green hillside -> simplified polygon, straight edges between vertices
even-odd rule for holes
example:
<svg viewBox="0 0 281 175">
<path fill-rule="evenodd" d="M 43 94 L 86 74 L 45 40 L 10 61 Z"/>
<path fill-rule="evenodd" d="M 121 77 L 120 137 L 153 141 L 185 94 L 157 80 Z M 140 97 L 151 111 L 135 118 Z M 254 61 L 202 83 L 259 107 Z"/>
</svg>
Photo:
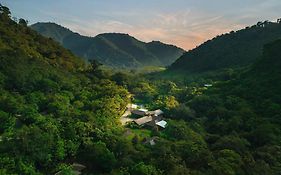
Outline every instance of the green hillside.
<svg viewBox="0 0 281 175">
<path fill-rule="evenodd" d="M 280 93 L 281 89 L 281 56 L 280 52 L 281 48 L 281 40 L 267 44 L 264 48 L 262 58 L 257 61 L 249 70 L 241 73 L 239 77 L 230 81 L 218 83 L 215 87 L 209 89 L 201 96 L 192 99 L 189 104 L 204 121 L 206 130 L 209 134 L 208 141 L 212 150 L 219 153 L 223 150 L 230 150 L 236 152 L 241 158 L 242 162 L 238 163 L 228 164 L 222 158 L 212 165 L 216 167 L 216 172 L 223 174 L 277 174 L 281 171 L 280 167 L 281 159 L 281 139 L 281 125 L 280 121 L 281 113 L 281 97 Z M 224 167 L 221 165 L 227 165 L 228 167 Z"/>
<path fill-rule="evenodd" d="M 38 33 L 44 33 L 44 35 L 48 36 L 52 36 L 52 38 L 56 41 L 57 41 L 62 44 L 63 44 L 63 41 L 66 36 L 67 38 L 67 36 L 72 34 L 73 32 L 72 33 L 69 29 L 62 27 L 58 28 L 57 26 L 52 23 L 45 23 L 45 27 L 38 26 L 34 26 L 34 30 L 35 28 Z"/>
<path fill-rule="evenodd" d="M 186 53 L 181 57 L 173 64 L 171 65 L 169 70 L 174 71 L 180 71 L 200 73 L 208 71 L 212 71 L 219 70 L 227 68 L 234 68 L 246 66 L 255 62 L 262 54 L 261 50 L 264 45 L 277 39 L 281 38 L 281 24 L 277 23 L 267 22 L 262 23 L 260 22 L 256 25 L 241 30 L 236 32 L 232 32 L 218 36 L 204 43 L 198 47 Z"/>
<path fill-rule="evenodd" d="M 161 167 L 165 174 L 176 174 L 178 173 L 196 175 L 196 174 L 209 175 L 261 175 L 265 174 L 270 175 L 275 175 L 281 172 L 281 124 L 280 120 L 281 114 L 281 56 L 280 52 L 281 48 L 281 39 L 265 45 L 261 51 L 262 55 L 251 65 L 243 69 L 237 70 L 232 70 L 234 75 L 227 78 L 227 80 L 217 78 L 214 80 L 198 74 L 195 79 L 191 79 L 189 75 L 184 75 L 174 74 L 175 78 L 181 77 L 174 83 L 174 79 L 161 79 L 161 76 L 154 77 L 155 74 L 149 75 L 147 80 L 142 77 L 134 77 L 132 82 L 128 86 L 129 90 L 135 94 L 135 98 L 139 101 L 155 108 L 160 108 L 164 110 L 169 119 L 169 124 L 164 137 L 174 142 L 165 142 L 164 148 L 160 150 L 156 162 L 157 167 Z M 182 160 L 184 164 L 178 163 L 183 167 L 175 166 L 171 161 Z M 185 82 L 183 78 L 187 78 L 190 80 Z"/>
<path fill-rule="evenodd" d="M 55 174 L 69 175 L 81 173 L 72 171 L 76 167 L 84 167 L 81 174 L 110 175 L 279 175 L 281 170 L 281 40 L 275 40 L 261 47 L 258 57 L 251 58 L 251 62 L 239 66 L 249 65 L 238 69 L 232 69 L 227 77 L 218 77 L 214 79 L 206 74 L 216 73 L 217 69 L 210 69 L 205 75 L 200 67 L 200 73 L 194 72 L 191 77 L 185 70 L 181 75 L 177 72 L 173 74 L 177 80 L 161 78 L 161 73 L 145 75 L 142 71 L 138 74 L 128 70 L 110 74 L 94 60 L 87 64 L 52 39 L 45 38 L 30 28 L 25 20 L 12 21 L 9 9 L 0 4 L 0 175 L 45 175 Z M 160 50 L 165 48 L 170 54 L 174 53 L 158 42 L 147 43 L 145 47 L 143 43 L 123 34 L 102 34 L 94 38 L 82 37 L 78 34 L 70 34 L 69 39 L 81 44 L 81 53 L 87 53 L 88 47 L 108 49 L 108 56 L 124 55 L 127 59 L 134 58 L 132 65 L 139 65 L 139 55 L 147 57 L 152 52 L 155 57 L 166 57 Z M 164 128 L 150 123 L 142 126 L 132 123 L 121 125 L 123 118 L 132 119 L 138 116 L 123 116 L 129 111 L 125 107 L 131 103 L 137 103 L 150 110 L 160 109 L 164 112 L 163 119 L 168 123 Z M 68 37 L 63 35 L 69 30 L 63 29 L 55 34 L 63 43 Z M 250 30 L 265 30 L 266 26 L 254 27 Z M 260 42 L 253 41 L 250 50 Z M 93 39 L 98 44 L 89 46 Z M 98 57 L 99 51 L 92 51 L 87 54 L 95 53 Z M 149 67 L 153 73 L 156 67 Z M 267 24 L 275 27 L 280 24 Z M 70 45 L 76 43 L 66 42 Z"/>
<path fill-rule="evenodd" d="M 30 27 L 47 37 L 50 37 L 59 42 L 66 48 L 71 50 L 75 54 L 88 60 L 93 59 L 97 60 L 103 64 L 114 67 L 121 68 L 137 68 L 147 66 L 167 66 L 171 64 L 184 53 L 184 50 L 172 45 L 164 44 L 160 42 L 153 42 L 147 43 L 137 40 L 137 39 L 126 34 L 116 33 L 109 33 L 97 35 L 96 37 L 88 37 L 82 36 L 54 23 L 36 23 Z"/>
<path fill-rule="evenodd" d="M 255 99 L 260 101 L 264 101 L 269 100 L 279 105 L 281 101 L 281 96 L 280 92 L 281 88 L 281 82 L 280 84 L 281 78 L 281 40 L 277 40 L 264 46 L 263 52 L 263 56 L 255 63 L 249 71 L 241 75 L 241 79 L 235 82 L 238 88 L 242 84 L 245 89 L 242 94 L 246 98 L 251 99 Z M 261 105 L 262 108 L 261 103 L 256 105 Z"/>
<path fill-rule="evenodd" d="M 64 174 L 71 174 L 70 165 L 74 162 L 80 162 L 85 152 L 92 152 L 95 158 L 88 161 L 95 165 L 95 172 L 102 171 L 106 172 L 115 166 L 116 159 L 106 145 L 118 147 L 111 142 L 119 143 L 121 138 L 119 123 L 118 119 L 128 102 L 128 94 L 127 90 L 115 84 L 102 74 L 96 67 L 86 66 L 82 60 L 76 57 L 57 43 L 38 34 L 29 28 L 22 18 L 18 24 L 10 19 L 10 13 L 8 8 L 0 6 L 0 129 L 0 175 L 29 174 L 35 175 L 48 174 L 54 174 L 60 171 Z M 103 161 L 97 160 L 104 155 Z"/>
</svg>

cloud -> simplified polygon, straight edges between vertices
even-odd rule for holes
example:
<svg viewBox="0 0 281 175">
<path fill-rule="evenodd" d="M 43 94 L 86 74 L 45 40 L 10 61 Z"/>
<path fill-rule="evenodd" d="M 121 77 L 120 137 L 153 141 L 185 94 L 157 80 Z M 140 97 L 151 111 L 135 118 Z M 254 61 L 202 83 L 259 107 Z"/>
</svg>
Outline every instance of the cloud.
<svg viewBox="0 0 281 175">
<path fill-rule="evenodd" d="M 189 9 L 184 11 L 175 13 L 167 14 L 159 14 L 155 15 L 155 17 L 150 20 L 153 22 L 149 22 L 141 28 L 136 28 L 131 33 L 146 41 L 152 38 L 155 40 L 160 40 L 164 42 L 176 44 L 176 45 L 188 50 L 193 48 L 197 46 L 205 41 L 223 33 L 228 32 L 234 29 L 238 29 L 243 26 L 236 24 L 230 22 L 222 16 L 211 16 L 207 14 L 200 12 L 196 12 Z"/>
<path fill-rule="evenodd" d="M 232 30 L 236 30 L 255 23 L 260 20 L 272 19 L 277 18 L 278 12 L 281 8 L 281 0 L 251 0 L 245 1 L 240 0 L 233 1 L 218 0 L 211 2 L 206 0 L 198 1 L 193 1 L 175 0 L 175 3 L 166 0 L 160 1 L 143 0 L 137 5 L 128 0 L 117 5 L 112 1 L 106 1 L 88 0 L 87 3 L 77 3 L 73 0 L 73 9 L 63 10 L 69 6 L 62 2 L 59 8 L 48 8 L 44 6 L 38 16 L 43 16 L 51 21 L 56 22 L 66 27 L 83 35 L 92 36 L 102 33 L 114 32 L 127 33 L 141 40 L 148 42 L 152 40 L 159 40 L 170 44 L 174 44 L 188 50 L 197 46 L 203 42 L 220 34 L 228 32 Z"/>
<path fill-rule="evenodd" d="M 238 29 L 241 25 L 232 24 L 225 19 L 221 16 L 213 16 L 209 18 L 202 14 L 195 14 L 190 11 L 179 12 L 175 14 L 157 14 L 152 17 L 144 23 L 138 24 L 132 24 L 119 20 L 106 19 L 92 20 L 84 20 L 78 19 L 74 17 L 68 16 L 69 17 L 63 16 L 69 20 L 63 20 L 62 24 L 71 29 L 84 35 L 90 36 L 94 36 L 101 33 L 118 32 L 123 33 L 127 33 L 141 40 L 148 42 L 152 40 L 159 40 L 170 44 L 174 44 L 185 49 L 191 49 L 197 46 L 208 39 L 212 38 L 219 34 L 232 30 L 233 28 Z M 62 16 L 57 14 L 52 14 L 55 16 Z"/>
</svg>

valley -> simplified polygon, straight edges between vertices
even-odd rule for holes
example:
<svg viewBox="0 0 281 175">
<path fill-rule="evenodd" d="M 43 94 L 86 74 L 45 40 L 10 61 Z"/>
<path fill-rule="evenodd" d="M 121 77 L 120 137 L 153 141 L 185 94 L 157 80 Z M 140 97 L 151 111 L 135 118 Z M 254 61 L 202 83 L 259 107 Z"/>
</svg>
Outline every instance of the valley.
<svg viewBox="0 0 281 175">
<path fill-rule="evenodd" d="M 53 23 L 38 23 L 29 27 L 25 19 L 13 20 L 9 9 L 1 4 L 0 9 L 0 174 L 7 175 L 21 174 L 41 175 L 45 174 L 126 175 L 276 175 L 281 172 L 281 51 L 281 22 L 263 22 L 251 27 L 217 37 L 188 52 L 177 47 L 157 42 L 145 43 L 125 34 L 102 34 L 92 38 L 83 36 Z"/>
</svg>

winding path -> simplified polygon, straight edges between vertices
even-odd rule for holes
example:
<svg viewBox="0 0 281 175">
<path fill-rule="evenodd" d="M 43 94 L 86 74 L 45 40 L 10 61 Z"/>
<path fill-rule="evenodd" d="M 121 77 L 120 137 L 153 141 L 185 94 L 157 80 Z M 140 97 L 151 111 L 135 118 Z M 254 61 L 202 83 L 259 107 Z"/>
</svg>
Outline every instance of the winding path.
<svg viewBox="0 0 281 175">
<path fill-rule="evenodd" d="M 127 117 L 131 115 L 131 111 L 130 108 L 127 108 L 124 114 L 121 116 L 120 121 L 122 125 L 125 125 L 130 122 L 134 121 L 134 119 Z M 128 106 L 132 105 L 130 104 L 126 105 Z"/>
</svg>

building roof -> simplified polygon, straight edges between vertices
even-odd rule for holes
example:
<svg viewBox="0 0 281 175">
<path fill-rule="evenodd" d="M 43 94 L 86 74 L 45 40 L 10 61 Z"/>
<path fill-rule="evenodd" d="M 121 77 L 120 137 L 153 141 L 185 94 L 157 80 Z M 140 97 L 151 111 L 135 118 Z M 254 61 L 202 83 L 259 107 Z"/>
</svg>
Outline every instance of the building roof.
<svg viewBox="0 0 281 175">
<path fill-rule="evenodd" d="M 212 87 L 214 85 L 210 84 L 204 84 L 205 87 Z"/>
<path fill-rule="evenodd" d="M 155 124 L 163 128 L 166 128 L 167 122 L 164 120 L 162 120 L 158 122 Z"/>
<path fill-rule="evenodd" d="M 159 109 L 158 109 L 154 111 L 148 111 L 147 114 L 150 115 L 160 116 L 161 115 L 165 113 L 161 110 Z"/>
<path fill-rule="evenodd" d="M 128 104 L 126 107 L 130 109 L 137 109 L 138 107 L 138 105 L 136 104 Z"/>
<path fill-rule="evenodd" d="M 135 109 L 131 111 L 133 114 L 142 115 L 142 116 L 147 114 L 147 111 L 149 110 L 143 109 Z"/>
<path fill-rule="evenodd" d="M 146 116 L 135 120 L 135 123 L 139 125 L 142 125 L 149 122 L 153 120 L 154 119 L 150 116 Z"/>
<path fill-rule="evenodd" d="M 149 110 L 142 108 L 137 110 L 140 110 L 138 111 L 146 112 Z"/>
<path fill-rule="evenodd" d="M 164 112 L 162 110 L 158 109 L 154 111 L 154 115 L 156 115 L 156 116 L 164 114 Z"/>
</svg>

